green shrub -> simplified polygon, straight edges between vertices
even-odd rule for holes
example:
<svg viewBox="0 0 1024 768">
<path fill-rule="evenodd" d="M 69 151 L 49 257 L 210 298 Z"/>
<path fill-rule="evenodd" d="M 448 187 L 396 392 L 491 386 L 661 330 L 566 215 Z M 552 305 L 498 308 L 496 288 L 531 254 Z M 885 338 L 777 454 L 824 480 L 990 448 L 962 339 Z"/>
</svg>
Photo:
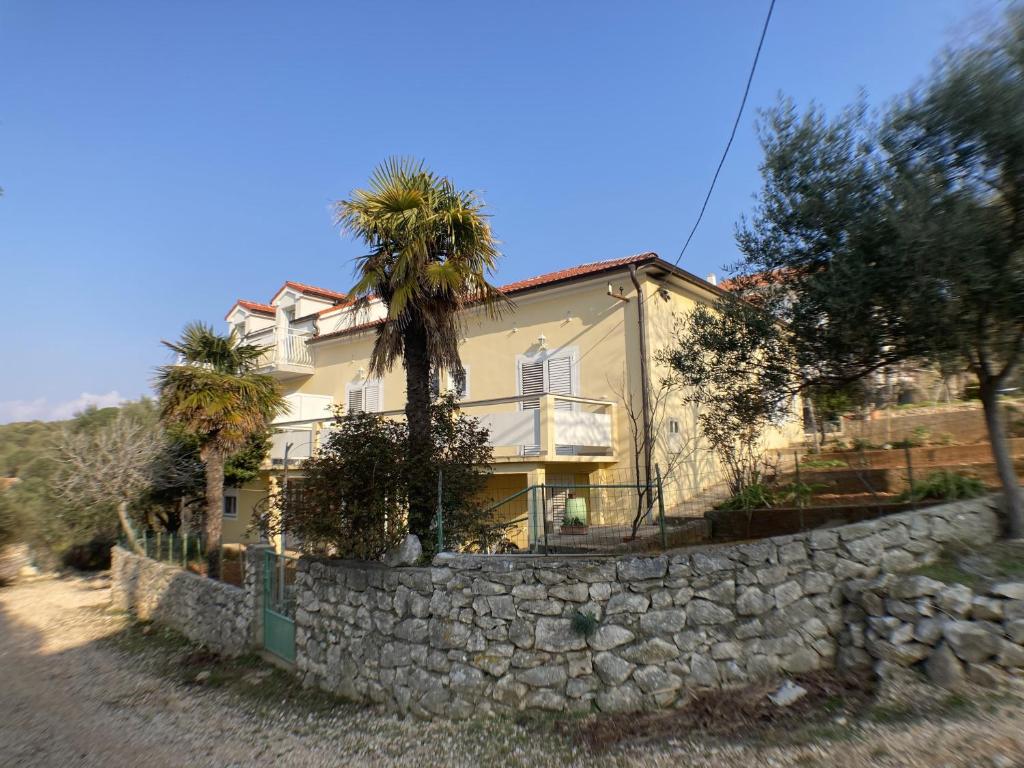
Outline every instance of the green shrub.
<svg viewBox="0 0 1024 768">
<path fill-rule="evenodd" d="M 726 510 L 740 510 L 773 507 L 777 500 L 776 492 L 766 483 L 756 482 L 746 486 L 743 490 L 717 505 L 715 509 Z"/>
<path fill-rule="evenodd" d="M 987 491 L 986 487 L 982 481 L 974 477 L 964 475 L 948 470 L 938 470 L 932 472 L 923 480 L 914 482 L 912 488 L 901 495 L 900 499 L 905 501 L 936 500 L 954 500 L 974 498 L 984 495 Z"/>
<path fill-rule="evenodd" d="M 574 633 L 583 637 L 590 637 L 595 633 L 599 625 L 599 621 L 593 613 L 576 610 L 571 617 L 571 627 Z"/>
</svg>

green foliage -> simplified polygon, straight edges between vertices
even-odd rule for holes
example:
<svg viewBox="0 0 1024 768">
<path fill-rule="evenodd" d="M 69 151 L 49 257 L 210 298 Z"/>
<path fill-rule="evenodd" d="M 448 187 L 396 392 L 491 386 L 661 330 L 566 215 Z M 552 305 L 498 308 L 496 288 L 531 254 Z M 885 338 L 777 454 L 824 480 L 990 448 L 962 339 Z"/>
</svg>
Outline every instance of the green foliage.
<svg viewBox="0 0 1024 768">
<path fill-rule="evenodd" d="M 457 380 L 464 374 L 459 352 L 466 307 L 477 304 L 492 313 L 504 296 L 485 279 L 495 266 L 499 253 L 482 201 L 471 191 L 459 190 L 450 179 L 435 174 L 418 161 L 393 158 L 380 165 L 372 174 L 368 188 L 354 190 L 349 199 L 336 203 L 336 221 L 342 230 L 363 242 L 369 252 L 358 259 L 358 281 L 349 294 L 356 299 L 357 311 L 373 297 L 380 297 L 388 311 L 384 322 L 378 325 L 370 362 L 371 373 L 384 374 L 401 358 L 406 372 L 406 412 L 410 455 L 420 457 L 413 468 L 424 468 L 431 452 L 430 371 L 448 370 Z M 436 495 L 436 481 L 420 470 L 413 473 L 409 485 L 409 527 L 427 542 Z"/>
<path fill-rule="evenodd" d="M 344 558 L 377 559 L 401 541 L 406 531 L 404 523 L 405 491 L 404 465 L 401 448 L 405 442 L 403 424 L 370 413 L 350 412 L 341 418 L 319 451 L 304 463 L 302 480 L 293 484 L 281 501 L 279 518 L 274 508 L 268 508 L 257 523 L 266 535 L 277 535 L 283 529 L 300 540 L 304 549 Z"/>
<path fill-rule="evenodd" d="M 914 482 L 911 490 L 902 494 L 900 498 L 905 501 L 936 500 L 945 500 L 949 501 L 974 498 L 987 494 L 986 485 L 979 479 L 947 470 L 939 470 L 929 473 L 925 479 Z"/>
<path fill-rule="evenodd" d="M 770 316 L 748 303 L 725 297 L 715 308 L 700 306 L 679 320 L 673 345 L 659 354 L 659 359 L 671 369 L 675 383 L 681 385 L 682 400 L 697 407 L 697 421 L 702 436 L 713 449 L 728 471 L 730 491 L 740 495 L 746 486 L 756 483 L 769 469 L 767 457 L 761 449 L 761 439 L 768 428 L 782 423 L 791 416 L 792 398 L 800 384 L 790 354 L 792 343 L 787 332 Z"/>
<path fill-rule="evenodd" d="M 744 486 L 739 492 L 734 494 L 729 498 L 715 506 L 716 509 L 727 510 L 741 510 L 773 507 L 777 501 L 775 492 L 768 484 L 761 482 L 753 482 Z"/>
<path fill-rule="evenodd" d="M 801 459 L 800 464 L 801 468 L 812 469 L 824 469 L 844 467 L 848 464 L 845 461 L 838 459 L 810 458 L 812 459 Z"/>
<path fill-rule="evenodd" d="M 586 521 L 567 512 L 563 517 L 561 523 L 561 527 L 586 527 Z"/>
<path fill-rule="evenodd" d="M 575 610 L 570 618 L 572 631 L 577 635 L 583 637 L 590 637 L 596 633 L 600 623 L 593 612 L 587 611 Z"/>
<path fill-rule="evenodd" d="M 457 410 L 454 400 L 446 396 L 431 408 L 431 454 L 426 461 L 409 453 L 407 425 L 372 413 L 354 412 L 339 415 L 337 425 L 318 452 L 304 463 L 302 480 L 296 482 L 278 505 L 269 505 L 253 524 L 264 535 L 277 535 L 282 527 L 301 541 L 304 549 L 344 558 L 377 559 L 403 539 L 410 486 L 419 479 L 431 478 L 436 506 L 439 470 L 442 476 L 441 497 L 444 514 L 444 548 L 459 549 L 471 542 L 485 549 L 499 533 L 477 503 L 487 479 L 491 457 L 488 434 L 476 421 Z M 436 516 L 420 541 L 428 555 L 437 550 Z"/>
</svg>

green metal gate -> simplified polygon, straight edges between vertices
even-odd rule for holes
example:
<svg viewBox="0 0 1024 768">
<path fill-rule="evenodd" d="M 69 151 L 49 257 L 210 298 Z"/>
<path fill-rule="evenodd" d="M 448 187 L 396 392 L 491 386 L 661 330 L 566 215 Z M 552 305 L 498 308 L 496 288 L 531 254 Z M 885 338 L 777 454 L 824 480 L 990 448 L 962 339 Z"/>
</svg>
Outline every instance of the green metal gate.
<svg viewBox="0 0 1024 768">
<path fill-rule="evenodd" d="M 269 550 L 264 552 L 263 573 L 263 648 L 290 663 L 295 662 L 295 590 L 296 558 L 285 555 L 279 555 Z"/>
</svg>

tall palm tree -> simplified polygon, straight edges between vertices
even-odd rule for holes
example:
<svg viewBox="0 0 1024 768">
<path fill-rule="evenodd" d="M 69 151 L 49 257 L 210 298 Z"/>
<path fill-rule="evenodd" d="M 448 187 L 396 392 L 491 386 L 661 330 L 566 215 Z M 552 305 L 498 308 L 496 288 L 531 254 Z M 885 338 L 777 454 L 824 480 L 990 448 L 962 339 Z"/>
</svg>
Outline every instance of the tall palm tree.
<svg viewBox="0 0 1024 768">
<path fill-rule="evenodd" d="M 209 325 L 191 322 L 184 330 L 180 342 L 162 342 L 180 357 L 177 363 L 159 368 L 156 382 L 160 397 L 160 413 L 165 425 L 181 427 L 198 438 L 206 479 L 205 552 L 211 577 L 219 577 L 219 561 L 222 533 L 224 473 L 225 461 L 234 452 L 244 447 L 252 435 L 266 430 L 270 421 L 284 408 L 285 401 L 272 377 L 255 373 L 258 359 L 264 351 L 263 347 L 241 343 L 233 330 L 228 336 L 217 334 Z"/>
<path fill-rule="evenodd" d="M 431 477 L 430 396 L 431 368 L 448 371 L 457 378 L 465 374 L 457 348 L 464 322 L 462 310 L 471 304 L 481 304 L 493 315 L 504 296 L 485 277 L 494 269 L 499 253 L 481 200 L 474 192 L 457 189 L 451 181 L 428 170 L 422 162 L 392 157 L 374 170 L 367 189 L 354 189 L 349 199 L 335 203 L 336 222 L 342 231 L 363 241 L 370 251 L 358 259 L 358 281 L 351 291 L 357 309 L 376 296 L 388 307 L 385 321 L 379 326 L 370 362 L 371 373 L 382 376 L 401 357 L 406 373 L 406 412 L 409 440 L 409 529 L 422 538 L 428 533 L 435 505 L 436 479 Z"/>
</svg>

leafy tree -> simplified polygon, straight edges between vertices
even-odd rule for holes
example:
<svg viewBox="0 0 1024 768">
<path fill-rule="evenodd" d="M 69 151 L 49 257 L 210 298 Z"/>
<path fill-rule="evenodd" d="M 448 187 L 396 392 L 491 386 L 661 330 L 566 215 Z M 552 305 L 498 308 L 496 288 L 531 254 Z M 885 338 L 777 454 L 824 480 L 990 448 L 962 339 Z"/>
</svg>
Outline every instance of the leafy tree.
<svg viewBox="0 0 1024 768">
<path fill-rule="evenodd" d="M 303 480 L 290 486 L 286 496 L 267 504 L 253 525 L 266 538 L 286 531 L 300 542 L 302 549 L 344 558 L 377 559 L 399 543 L 407 532 L 406 515 L 412 478 L 411 465 L 419 459 L 408 451 L 408 424 L 365 412 L 338 413 L 336 425 L 317 452 L 303 464 Z M 458 410 L 453 397 L 445 396 L 431 407 L 431 451 L 434 482 L 433 503 L 436 512 L 437 496 L 437 469 L 442 473 L 443 539 L 446 548 L 457 549 L 471 542 L 485 547 L 494 534 L 492 522 L 483 513 L 478 500 L 488 477 L 491 454 L 487 430 Z M 420 539 L 427 554 L 437 549 L 436 514 L 432 511 L 430 524 Z"/>
<path fill-rule="evenodd" d="M 763 355 L 754 357 L 745 377 L 790 362 L 795 376 L 774 391 L 781 400 L 793 389 L 840 388 L 886 366 L 910 360 L 928 360 L 948 367 L 951 359 L 961 360 L 978 378 L 993 452 L 1006 497 L 1011 536 L 1019 537 L 1024 529 L 1021 498 L 1003 432 L 997 394 L 1018 365 L 1024 339 L 1024 126 L 1020 106 L 1024 101 L 1024 9 L 1017 5 L 1008 13 L 1006 26 L 984 39 L 945 57 L 926 84 L 899 101 L 881 121 L 871 122 L 860 105 L 829 121 L 814 107 L 800 117 L 789 101 L 768 112 L 761 127 L 764 183 L 753 221 L 741 223 L 737 238 L 744 257 L 737 266 L 736 292 L 777 322 L 757 325 Z"/>
<path fill-rule="evenodd" d="M 336 220 L 343 231 L 361 240 L 370 251 L 358 259 L 358 281 L 350 292 L 359 307 L 378 296 L 388 309 L 385 320 L 379 325 L 370 363 L 371 372 L 379 375 L 389 370 L 400 357 L 406 372 L 406 411 L 411 475 L 409 487 L 409 528 L 425 540 L 430 528 L 436 493 L 436 474 L 431 470 L 430 378 L 432 369 L 451 371 L 457 378 L 464 373 L 458 349 L 464 319 L 462 309 L 479 302 L 493 312 L 501 295 L 485 278 L 494 267 L 499 254 L 483 205 L 474 192 L 457 189 L 453 182 L 428 170 L 422 163 L 401 159 L 389 159 L 374 171 L 367 189 L 358 189 L 335 206 Z"/>
<path fill-rule="evenodd" d="M 203 323 L 192 323 L 186 327 L 181 340 L 177 343 L 163 342 L 179 356 L 180 363 L 159 368 L 157 384 L 160 394 L 160 416 L 169 428 L 179 428 L 195 436 L 199 443 L 200 456 L 205 468 L 206 509 L 204 523 L 206 555 L 210 576 L 219 577 L 219 559 L 221 543 L 225 462 L 230 455 L 245 446 L 253 435 L 265 433 L 271 420 L 284 408 L 284 400 L 273 378 L 255 372 L 256 363 L 264 351 L 262 347 L 240 343 L 235 334 L 219 335 Z"/>
<path fill-rule="evenodd" d="M 731 494 L 740 495 L 746 488 L 760 483 L 770 466 L 761 444 L 765 431 L 791 417 L 792 394 L 800 387 L 790 357 L 792 351 L 789 337 L 772 316 L 741 300 L 726 297 L 715 307 L 700 305 L 678 321 L 675 345 L 659 354 L 661 359 L 671 370 L 684 402 L 697 406 L 697 421 L 702 436 L 712 448 L 726 470 Z"/>
</svg>

